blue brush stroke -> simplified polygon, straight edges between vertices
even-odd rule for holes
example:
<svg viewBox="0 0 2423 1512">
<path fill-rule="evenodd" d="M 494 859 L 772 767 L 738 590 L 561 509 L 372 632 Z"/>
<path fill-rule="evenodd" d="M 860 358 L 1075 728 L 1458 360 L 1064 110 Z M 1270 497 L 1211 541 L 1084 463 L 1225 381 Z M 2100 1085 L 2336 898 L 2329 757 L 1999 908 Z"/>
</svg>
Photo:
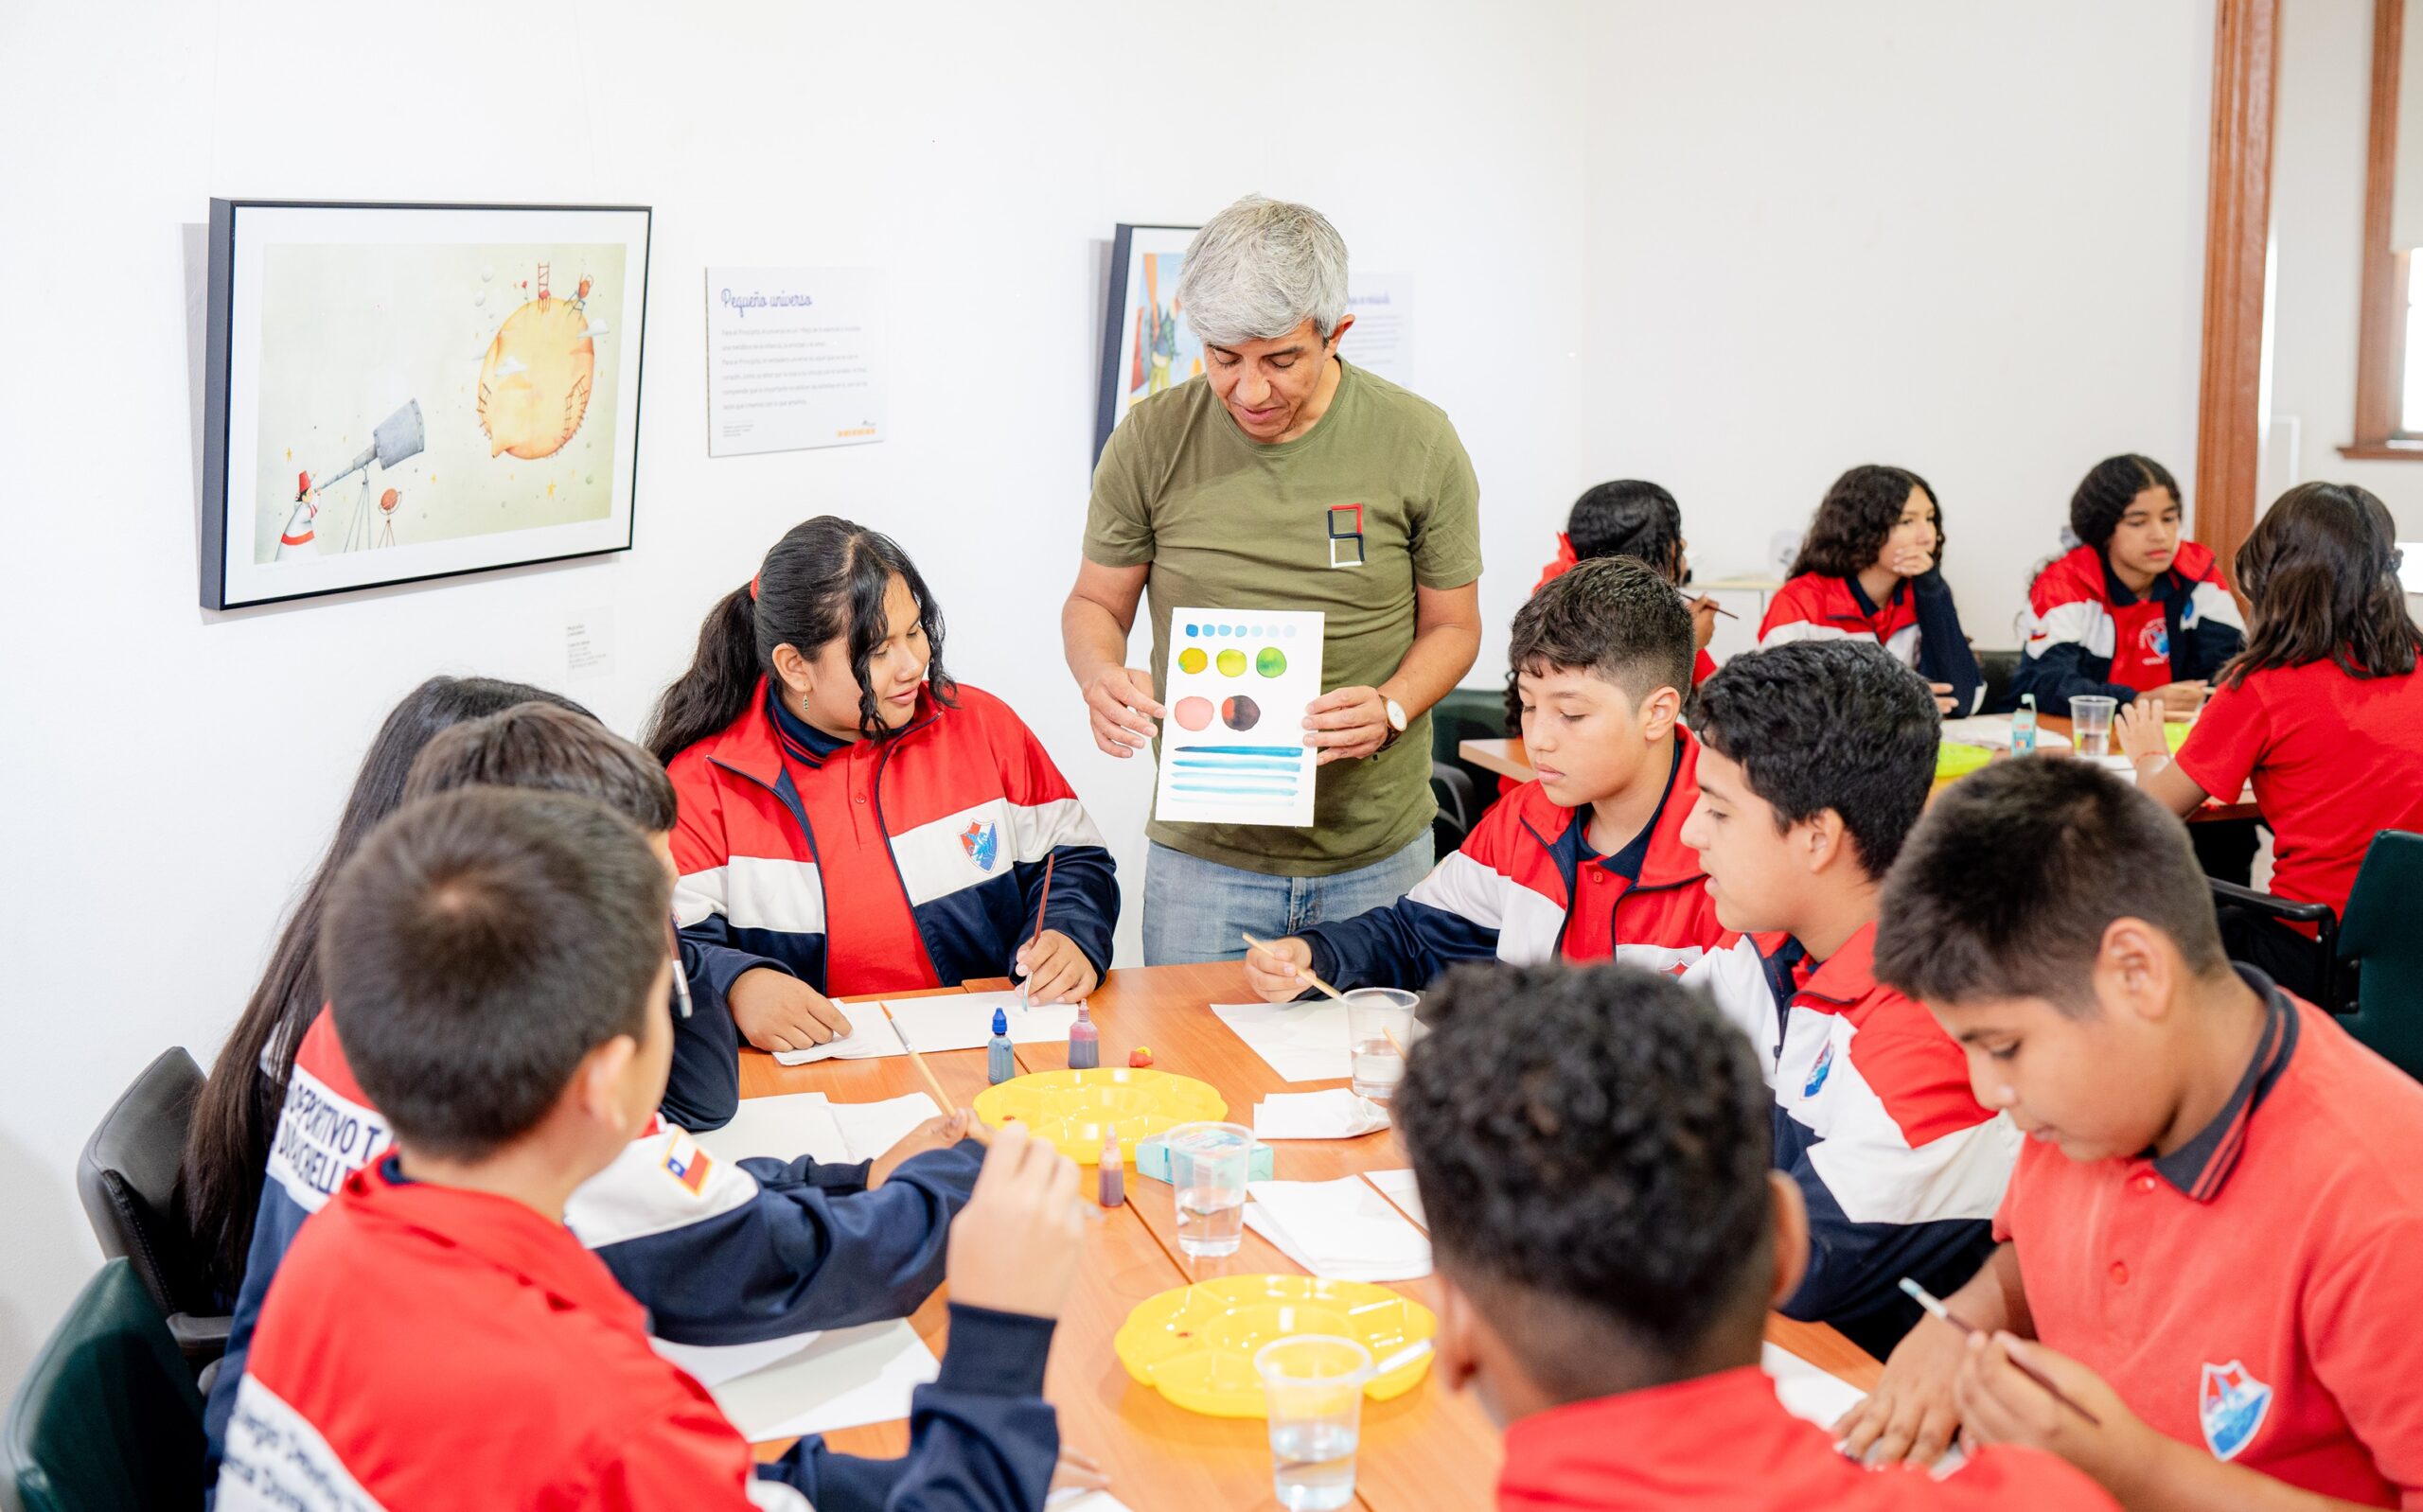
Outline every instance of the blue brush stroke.
<svg viewBox="0 0 2423 1512">
<path fill-rule="evenodd" d="M 1179 755 L 1249 755 L 1262 756 L 1283 755 L 1300 759 L 1309 748 L 1300 746 L 1213 746 L 1193 745 L 1175 747 Z"/>
<path fill-rule="evenodd" d="M 1200 768 L 1237 772 L 1260 771 L 1294 774 L 1300 770 L 1302 763 L 1265 758 L 1231 758 L 1192 759 L 1178 756 L 1172 765 L 1180 768 Z"/>
<path fill-rule="evenodd" d="M 1296 795 L 1296 788 L 1263 788 L 1197 782 L 1173 782 L 1172 792 L 1237 795 L 1250 795 L 1273 800 L 1292 800 Z"/>
</svg>

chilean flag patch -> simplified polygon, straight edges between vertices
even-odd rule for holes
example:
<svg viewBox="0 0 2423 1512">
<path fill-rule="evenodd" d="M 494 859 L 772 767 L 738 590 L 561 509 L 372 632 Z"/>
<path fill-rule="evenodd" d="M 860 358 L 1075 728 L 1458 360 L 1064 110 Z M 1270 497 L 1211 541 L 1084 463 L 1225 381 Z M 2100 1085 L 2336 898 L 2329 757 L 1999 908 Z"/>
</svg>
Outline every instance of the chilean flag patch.
<svg viewBox="0 0 2423 1512">
<path fill-rule="evenodd" d="M 669 1143 L 663 1169 L 676 1182 L 694 1196 L 700 1194 L 707 1180 L 712 1165 L 712 1156 L 685 1134 L 678 1134 Z"/>
</svg>

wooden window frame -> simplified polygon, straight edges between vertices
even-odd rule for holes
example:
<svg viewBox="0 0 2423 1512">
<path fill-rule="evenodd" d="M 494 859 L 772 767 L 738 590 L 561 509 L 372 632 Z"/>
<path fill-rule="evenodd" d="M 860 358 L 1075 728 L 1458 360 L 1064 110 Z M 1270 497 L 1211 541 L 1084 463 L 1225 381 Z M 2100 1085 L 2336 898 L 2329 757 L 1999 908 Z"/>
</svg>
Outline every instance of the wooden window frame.
<svg viewBox="0 0 2423 1512">
<path fill-rule="evenodd" d="M 2401 426 L 2411 254 L 2392 249 L 2402 44 L 2405 0 L 2376 0 L 2373 36 L 2354 439 L 2338 449 L 2343 457 L 2366 460 L 2423 460 L 2423 434 L 2406 431 Z"/>
<path fill-rule="evenodd" d="M 2228 564 L 2254 525 L 2262 422 L 2260 387 L 2270 212 L 2279 0 L 2216 0 L 2214 82 L 2196 485 L 2195 536 Z"/>
</svg>

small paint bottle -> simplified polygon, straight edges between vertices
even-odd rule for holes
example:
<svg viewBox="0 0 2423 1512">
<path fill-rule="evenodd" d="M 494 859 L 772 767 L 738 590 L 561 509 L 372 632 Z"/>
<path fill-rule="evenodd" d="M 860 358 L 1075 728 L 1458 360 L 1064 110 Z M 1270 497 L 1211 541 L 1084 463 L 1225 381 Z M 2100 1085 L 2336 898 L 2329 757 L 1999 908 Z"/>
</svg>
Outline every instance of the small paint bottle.
<svg viewBox="0 0 2423 1512">
<path fill-rule="evenodd" d="M 1087 1006 L 1081 1002 L 1078 1007 L 1078 1015 L 1070 1029 L 1068 1061 L 1070 1069 L 1088 1069 L 1099 1067 L 1100 1060 L 1099 1031 L 1090 1019 Z"/>
<path fill-rule="evenodd" d="M 2014 757 L 2032 754 L 2037 747 L 2038 711 L 2033 694 L 2024 695 L 2013 714 L 2011 750 Z"/>
<path fill-rule="evenodd" d="M 997 1009 L 993 1016 L 992 1032 L 988 1044 L 988 1083 L 996 1086 L 1017 1076 L 1013 1044 L 1007 1033 L 1007 1022 L 1004 1011 Z"/>
<path fill-rule="evenodd" d="M 1098 1182 L 1098 1199 L 1100 1205 L 1106 1208 L 1122 1205 L 1124 1201 L 1123 1160 L 1121 1147 L 1114 1125 L 1106 1127 L 1105 1141 L 1100 1157 Z"/>
</svg>

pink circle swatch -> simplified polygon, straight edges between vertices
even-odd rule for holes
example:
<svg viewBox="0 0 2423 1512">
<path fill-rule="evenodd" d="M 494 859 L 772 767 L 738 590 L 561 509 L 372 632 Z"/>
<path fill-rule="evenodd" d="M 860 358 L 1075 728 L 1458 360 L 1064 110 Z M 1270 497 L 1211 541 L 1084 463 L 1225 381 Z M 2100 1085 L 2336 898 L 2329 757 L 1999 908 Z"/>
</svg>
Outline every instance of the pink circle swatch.
<svg viewBox="0 0 2423 1512">
<path fill-rule="evenodd" d="M 1209 699 L 1197 695 L 1179 699 L 1174 710 L 1174 716 L 1182 729 L 1192 731 L 1203 730 L 1211 722 L 1214 713 L 1213 706 Z"/>
</svg>

